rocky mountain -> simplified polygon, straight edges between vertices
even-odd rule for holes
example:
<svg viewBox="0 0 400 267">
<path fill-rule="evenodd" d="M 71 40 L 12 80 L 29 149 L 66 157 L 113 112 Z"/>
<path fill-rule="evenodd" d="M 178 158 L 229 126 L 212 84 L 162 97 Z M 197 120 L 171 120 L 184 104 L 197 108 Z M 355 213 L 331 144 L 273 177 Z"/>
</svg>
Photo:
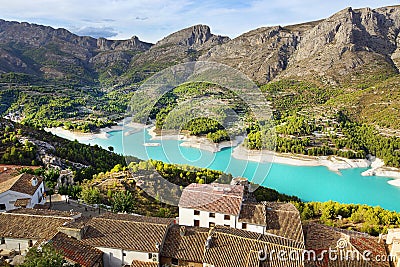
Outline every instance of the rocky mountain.
<svg viewBox="0 0 400 267">
<path fill-rule="evenodd" d="M 196 25 L 176 32 L 166 37 L 159 41 L 147 51 L 139 55 L 132 60 L 130 69 L 125 77 L 132 81 L 139 81 L 148 75 L 172 65 L 184 62 L 193 61 L 197 60 L 202 55 L 212 48 L 227 43 L 230 39 L 226 37 L 212 34 L 210 28 L 205 25 Z"/>
<path fill-rule="evenodd" d="M 323 20 L 288 26 L 265 27 L 253 30 L 231 40 L 227 37 L 212 34 L 210 28 L 205 25 L 196 25 L 176 32 L 162 39 L 154 45 L 140 41 L 136 36 L 124 41 L 113 41 L 102 38 L 97 39 L 75 35 L 64 29 L 59 29 L 26 23 L 0 21 L 0 72 L 20 72 L 42 76 L 46 78 L 69 79 L 77 79 L 82 83 L 99 81 L 106 83 L 121 80 L 128 84 L 140 81 L 149 75 L 171 65 L 183 62 L 197 60 L 206 60 L 220 62 L 241 70 L 254 80 L 262 84 L 275 79 L 296 78 L 316 80 L 322 84 L 336 85 L 355 80 L 367 80 L 378 73 L 394 74 L 398 72 L 397 67 L 400 63 L 399 33 L 400 29 L 400 6 L 372 9 L 368 8 L 358 9 L 347 8 Z M 365 77 L 359 78 L 361 72 Z"/>
<path fill-rule="evenodd" d="M 0 73 L 4 73 L 13 72 L 31 74 L 48 79 L 66 79 L 75 80 L 82 84 L 94 82 L 104 73 L 114 74 L 115 69 L 119 70 L 129 65 L 131 57 L 136 54 L 148 50 L 152 44 L 147 43 L 140 41 L 136 36 L 129 40 L 119 41 L 115 41 L 107 40 L 103 38 L 97 39 L 85 36 L 81 37 L 71 33 L 64 29 L 54 29 L 50 27 L 26 23 L 11 22 L 0 20 Z"/>
<path fill-rule="evenodd" d="M 400 6 L 372 9 L 368 8 L 358 9 L 347 8 L 326 19 L 319 21 L 283 27 L 271 27 L 257 29 L 244 34 L 226 43 L 211 50 L 200 59 L 221 62 L 241 70 L 256 81 L 260 83 L 265 83 L 276 78 L 292 78 L 301 79 L 310 78 L 320 81 L 325 84 L 335 85 L 350 80 L 361 70 L 371 74 L 398 72 L 397 67 L 399 63 L 398 34 L 400 30 Z"/>
</svg>

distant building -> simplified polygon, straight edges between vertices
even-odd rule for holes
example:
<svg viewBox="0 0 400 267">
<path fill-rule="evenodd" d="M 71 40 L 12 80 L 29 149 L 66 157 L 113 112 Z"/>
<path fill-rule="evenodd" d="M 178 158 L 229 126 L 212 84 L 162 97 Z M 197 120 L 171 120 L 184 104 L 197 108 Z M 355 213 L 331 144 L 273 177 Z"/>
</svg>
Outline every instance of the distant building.
<svg viewBox="0 0 400 267">
<path fill-rule="evenodd" d="M 72 222 L 59 228 L 60 231 L 70 237 L 73 237 L 85 244 L 97 248 L 103 252 L 103 258 L 104 266 L 108 267 L 129 265 L 136 266 L 158 266 L 160 258 L 160 251 L 164 241 L 168 228 L 174 223 L 174 219 L 168 219 L 122 214 L 102 214 L 104 215 L 86 220 Z"/>
<path fill-rule="evenodd" d="M 12 210 L 19 207 L 28 208 L 33 208 L 37 204 L 44 204 L 46 200 L 45 201 L 44 194 L 45 190 L 44 183 L 42 177 L 37 176 L 25 173 L 16 176 L 4 175 L 0 175 L 0 212 L 5 211 Z"/>
</svg>

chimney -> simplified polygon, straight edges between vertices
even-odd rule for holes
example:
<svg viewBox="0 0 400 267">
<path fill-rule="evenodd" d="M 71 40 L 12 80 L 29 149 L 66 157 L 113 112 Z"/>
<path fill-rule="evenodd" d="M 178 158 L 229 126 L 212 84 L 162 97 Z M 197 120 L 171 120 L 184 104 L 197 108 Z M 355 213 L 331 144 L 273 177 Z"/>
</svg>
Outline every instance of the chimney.
<svg viewBox="0 0 400 267">
<path fill-rule="evenodd" d="M 206 239 L 205 245 L 206 249 L 210 249 L 212 244 L 212 236 L 208 236 L 207 241 Z"/>
<path fill-rule="evenodd" d="M 181 237 L 185 236 L 186 232 L 186 227 L 185 226 L 181 226 L 180 229 L 180 235 Z"/>
<path fill-rule="evenodd" d="M 33 177 L 31 181 L 31 183 L 33 187 L 37 186 L 38 182 L 38 179 L 35 177 Z"/>
</svg>

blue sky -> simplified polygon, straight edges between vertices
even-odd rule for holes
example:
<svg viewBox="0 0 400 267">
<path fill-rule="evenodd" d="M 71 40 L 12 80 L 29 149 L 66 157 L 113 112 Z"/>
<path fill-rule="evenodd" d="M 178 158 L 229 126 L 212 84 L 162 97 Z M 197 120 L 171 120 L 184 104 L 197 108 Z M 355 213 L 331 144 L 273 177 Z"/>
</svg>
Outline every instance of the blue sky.
<svg viewBox="0 0 400 267">
<path fill-rule="evenodd" d="M 224 35 L 233 38 L 245 32 L 262 26 L 283 25 L 298 23 L 325 18 L 342 9 L 351 6 L 356 8 L 363 7 L 369 7 L 373 8 L 383 6 L 400 4 L 400 1 L 372 0 L 327 1 L 315 0 L 282 0 L 278 1 L 264 0 L 234 1 L 203 0 L 70 0 L 0 0 L 0 18 L 7 20 L 24 21 L 51 26 L 57 28 L 62 27 L 80 35 L 89 35 L 95 37 L 101 36 L 111 39 L 127 39 L 134 35 L 145 41 L 154 42 L 171 33 L 183 28 L 198 24 L 205 24 L 210 26 L 213 33 Z"/>
</svg>

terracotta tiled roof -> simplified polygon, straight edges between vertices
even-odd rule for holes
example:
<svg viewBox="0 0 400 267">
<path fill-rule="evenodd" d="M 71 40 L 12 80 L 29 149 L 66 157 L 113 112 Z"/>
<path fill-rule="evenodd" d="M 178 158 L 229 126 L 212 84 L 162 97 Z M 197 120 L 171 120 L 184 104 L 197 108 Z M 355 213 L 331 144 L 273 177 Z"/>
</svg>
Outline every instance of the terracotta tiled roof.
<svg viewBox="0 0 400 267">
<path fill-rule="evenodd" d="M 16 176 L 8 179 L 0 183 L 0 193 L 6 192 L 6 191 L 10 190 L 30 195 L 33 195 L 42 182 L 44 180 L 41 177 L 25 173 Z M 32 181 L 33 179 L 37 179 L 37 181 L 36 185 L 32 185 Z"/>
<path fill-rule="evenodd" d="M 62 253 L 65 258 L 72 262 L 77 263 L 84 267 L 91 267 L 98 262 L 102 260 L 103 252 L 100 250 L 88 245 L 86 245 L 80 241 L 69 237 L 65 234 L 61 233 L 57 233 L 49 242 L 56 250 Z"/>
<path fill-rule="evenodd" d="M 33 208 L 36 209 L 49 210 L 50 208 L 50 203 L 45 203 L 43 204 L 35 204 Z"/>
<path fill-rule="evenodd" d="M 208 236 L 209 228 L 191 227 L 185 226 L 173 225 L 168 231 L 163 248 L 162 249 L 161 255 L 165 257 L 178 259 L 186 261 L 202 263 L 203 262 L 205 242 Z"/>
<path fill-rule="evenodd" d="M 135 260 L 133 261 L 132 262 L 131 267 L 157 267 L 159 266 L 157 262 L 144 262 Z"/>
<path fill-rule="evenodd" d="M 148 218 L 139 218 L 139 216 L 133 215 L 124 215 L 122 219 L 120 215 L 114 218 L 110 214 L 105 215 L 93 218 L 85 225 L 88 227 L 82 242 L 97 247 L 102 247 L 123 249 L 133 251 L 158 253 L 157 244 L 161 245 L 167 230 L 170 225 L 171 220 L 167 220 L 162 223 L 156 219 Z M 153 222 L 153 220 L 158 222 Z"/>
<path fill-rule="evenodd" d="M 61 226 L 65 223 L 74 219 L 72 217 L 60 216 L 46 216 L 26 214 L 21 213 L 21 214 L 16 213 L 17 210 L 13 210 L 13 212 L 0 213 L 0 237 L 18 238 L 29 239 L 37 240 L 45 238 L 49 239 L 57 233 L 57 228 Z M 24 209 L 18 209 L 23 211 Z"/>
<path fill-rule="evenodd" d="M 243 203 L 239 218 L 239 222 L 244 222 L 252 224 L 266 226 L 266 232 L 272 234 L 273 234 L 300 242 L 304 242 L 304 239 L 300 215 L 298 211 L 293 204 L 289 203 L 267 202 L 260 203 Z"/>
<path fill-rule="evenodd" d="M 24 215 L 28 216 L 29 215 L 34 216 L 49 217 L 70 218 L 79 218 L 82 214 L 78 212 L 71 212 L 54 210 L 36 209 L 22 208 L 18 208 L 20 209 L 16 209 L 7 211 L 7 214 Z"/>
<path fill-rule="evenodd" d="M 296 251 L 300 256 L 303 251 L 304 247 L 303 243 L 290 240 L 272 235 L 264 235 L 242 230 L 227 227 L 217 226 L 211 231 L 211 241 L 209 249 L 205 249 L 204 262 L 219 267 L 234 267 L 238 266 L 243 267 L 256 267 L 263 266 L 286 267 L 300 267 L 304 266 L 301 260 L 285 261 L 277 258 L 278 253 L 271 253 L 265 263 L 259 261 L 259 252 L 264 251 L 267 253 L 273 251 L 284 251 L 288 254 L 294 251 Z"/>
<path fill-rule="evenodd" d="M 23 198 L 21 199 L 17 199 L 14 204 L 15 207 L 21 207 L 26 208 L 30 202 L 32 200 L 29 198 Z"/>
<path fill-rule="evenodd" d="M 329 260 L 326 253 L 322 260 L 316 261 L 307 261 L 305 266 L 332 267 L 350 266 L 353 267 L 390 267 L 389 262 L 382 261 L 380 262 L 375 261 L 376 256 L 386 256 L 387 254 L 385 248 L 384 243 L 378 243 L 378 239 L 367 234 L 363 233 L 335 228 L 315 223 L 308 223 L 303 226 L 305 237 L 306 250 L 314 250 L 317 256 L 321 255 L 323 250 L 327 251 L 330 249 L 338 249 L 338 245 L 342 244 L 341 250 L 343 254 L 354 253 L 354 260 Z M 371 253 L 370 257 L 371 261 L 363 260 L 362 254 L 367 250 Z"/>
<path fill-rule="evenodd" d="M 162 224 L 169 224 L 174 223 L 175 219 L 169 218 L 153 217 L 137 215 L 125 214 L 105 213 L 100 216 L 102 218 L 116 220 L 128 221 L 141 222 L 147 223 Z"/>
<path fill-rule="evenodd" d="M 244 187 L 240 185 L 212 184 L 191 184 L 183 190 L 179 203 L 179 207 L 183 208 L 187 208 L 206 211 L 234 215 L 239 215 L 241 205 L 243 199 Z"/>
</svg>

